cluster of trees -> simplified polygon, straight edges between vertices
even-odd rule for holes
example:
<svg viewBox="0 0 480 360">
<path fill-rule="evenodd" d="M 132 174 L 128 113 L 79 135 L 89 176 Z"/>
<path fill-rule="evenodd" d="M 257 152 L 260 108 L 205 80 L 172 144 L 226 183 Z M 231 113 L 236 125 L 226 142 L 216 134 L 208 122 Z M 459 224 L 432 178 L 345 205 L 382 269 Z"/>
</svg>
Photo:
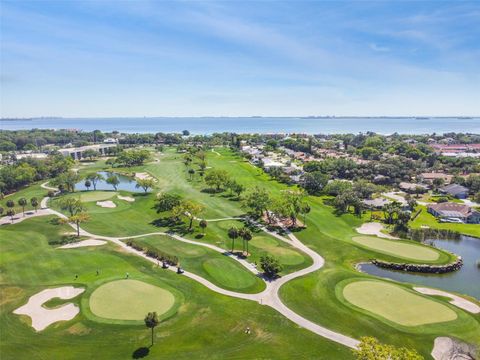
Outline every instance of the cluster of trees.
<svg viewBox="0 0 480 360">
<path fill-rule="evenodd" d="M 238 199 L 244 191 L 245 187 L 230 176 L 226 170 L 220 169 L 212 169 L 206 173 L 205 178 L 205 183 L 217 192 L 228 190 L 233 194 L 237 194 Z"/>
<path fill-rule="evenodd" d="M 269 223 L 273 223 L 275 218 L 282 220 L 286 218 L 290 219 L 290 226 L 296 227 L 297 223 L 297 219 L 299 215 L 304 215 L 304 223 L 305 221 L 305 216 L 311 211 L 310 207 L 306 201 L 306 194 L 301 190 L 287 190 L 282 192 L 280 196 L 274 197 L 264 189 L 257 186 L 244 196 L 244 205 L 251 215 L 259 218 L 265 214 Z"/>
<path fill-rule="evenodd" d="M 107 137 L 114 137 L 118 136 L 118 132 L 107 133 L 103 133 L 99 130 L 95 130 L 91 132 L 64 130 L 36 129 L 32 129 L 29 130 L 0 131 L 0 151 L 29 150 L 40 150 L 44 145 L 51 144 L 61 146 L 69 144 L 73 144 L 73 146 L 82 146 L 97 142 L 101 142 Z"/>
<path fill-rule="evenodd" d="M 132 150 L 127 150 L 121 151 L 117 157 L 112 161 L 110 161 L 110 164 L 115 165 L 127 167 L 138 166 L 142 165 L 151 158 L 149 151 L 144 149 L 134 149 Z"/>
<path fill-rule="evenodd" d="M 80 235 L 80 224 L 88 221 L 90 218 L 89 214 L 88 214 L 84 205 L 80 200 L 72 197 L 67 197 L 59 200 L 59 205 L 61 209 L 69 214 L 66 219 L 59 220 L 63 223 L 72 223 L 76 225 L 77 237 L 81 236 Z"/>
<path fill-rule="evenodd" d="M 265 275 L 270 278 L 276 278 L 278 275 L 283 269 L 283 268 L 278 259 L 272 256 L 268 255 L 260 257 L 260 265 Z"/>
<path fill-rule="evenodd" d="M 60 154 L 53 154 L 44 159 L 33 159 L 29 158 L 18 161 L 10 165 L 6 165 L 0 168 L 0 192 L 5 194 L 13 192 L 36 181 L 42 180 L 55 177 L 68 171 L 73 166 L 73 161 L 70 157 L 65 157 Z"/>
<path fill-rule="evenodd" d="M 7 200 L 6 202 L 7 210 L 5 214 L 11 218 L 12 222 L 13 222 L 15 214 L 16 214 L 15 208 L 16 204 L 13 200 Z M 17 203 L 22 209 L 23 216 L 25 216 L 25 208 L 28 204 L 29 203 L 27 199 L 22 197 L 23 198 L 18 199 Z M 34 208 L 36 212 L 39 205 L 39 201 L 36 197 L 32 197 L 30 200 L 30 205 Z M 2 216 L 5 211 L 5 209 L 4 208 L 0 206 L 0 216 Z"/>
<path fill-rule="evenodd" d="M 188 222 L 188 230 L 191 231 L 193 227 L 193 222 L 204 210 L 203 205 L 197 203 L 191 200 L 184 200 L 178 195 L 170 193 L 159 193 L 154 206 L 157 212 L 157 213 L 161 213 L 170 212 L 170 218 L 174 221 L 179 221 L 184 217 Z M 206 227 L 206 222 L 201 222 L 201 227 L 204 228 Z"/>
<path fill-rule="evenodd" d="M 304 185 L 306 189 L 309 193 L 317 195 L 324 194 L 336 197 L 332 202 L 338 213 L 348 213 L 353 207 L 353 212 L 357 215 L 361 215 L 364 208 L 363 199 L 369 199 L 372 195 L 381 190 L 378 186 L 365 180 L 358 180 L 353 182 L 342 180 L 335 180 L 329 181 L 328 176 L 320 172 L 315 172 L 307 174 L 312 176 Z"/>
<path fill-rule="evenodd" d="M 232 241 L 232 248 L 231 252 L 234 253 L 235 245 L 235 241 L 238 237 L 242 239 L 242 255 L 243 253 L 245 257 L 249 255 L 248 244 L 249 242 L 252 238 L 252 234 L 251 230 L 247 227 L 244 227 L 240 229 L 234 226 L 232 226 L 228 231 L 228 236 Z"/>
<path fill-rule="evenodd" d="M 147 247 L 139 244 L 133 240 L 129 240 L 125 243 L 131 247 L 138 251 L 140 251 L 144 253 L 148 256 L 150 257 L 169 264 L 175 266 L 179 263 L 179 261 L 178 257 L 153 248 Z"/>
</svg>

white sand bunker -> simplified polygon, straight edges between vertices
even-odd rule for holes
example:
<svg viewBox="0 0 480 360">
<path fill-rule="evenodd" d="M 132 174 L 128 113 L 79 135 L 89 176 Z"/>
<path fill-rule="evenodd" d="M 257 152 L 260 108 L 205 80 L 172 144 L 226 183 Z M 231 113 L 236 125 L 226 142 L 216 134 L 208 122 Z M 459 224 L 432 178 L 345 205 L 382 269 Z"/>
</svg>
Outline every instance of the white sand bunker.
<svg viewBox="0 0 480 360">
<path fill-rule="evenodd" d="M 66 286 L 52 289 L 46 289 L 30 297 L 27 304 L 13 311 L 15 314 L 26 315 L 30 317 L 32 321 L 32 326 L 36 331 L 40 331 L 52 324 L 59 321 L 67 321 L 72 319 L 79 313 L 79 309 L 75 304 L 71 303 L 66 304 L 54 309 L 48 309 L 42 306 L 46 302 L 54 298 L 69 299 L 76 297 L 86 289 L 82 288 L 75 288 L 72 286 Z"/>
<path fill-rule="evenodd" d="M 105 208 L 115 208 L 116 206 L 116 204 L 112 201 L 98 201 L 97 200 L 96 205 Z"/>
<path fill-rule="evenodd" d="M 129 202 L 134 202 L 135 200 L 134 198 L 129 196 L 125 196 L 117 195 L 117 198 L 121 200 L 123 200 Z"/>
<path fill-rule="evenodd" d="M 145 172 L 138 172 L 140 173 L 135 173 L 135 176 L 136 178 L 144 180 L 145 179 L 153 179 L 153 177 L 147 173 Z"/>
<path fill-rule="evenodd" d="M 395 237 L 381 232 L 384 228 L 383 224 L 375 222 L 368 222 L 370 223 L 365 223 L 363 224 L 358 228 L 356 230 L 358 233 L 366 235 L 375 235 L 379 237 L 390 239 L 399 239 Z"/>
<path fill-rule="evenodd" d="M 480 313 L 480 306 L 479 306 L 472 302 L 456 295 L 443 291 L 429 288 L 415 287 L 414 286 L 414 290 L 423 294 L 430 295 L 435 295 L 447 297 L 452 299 L 448 302 L 458 307 L 471 313 L 477 314 Z"/>
<path fill-rule="evenodd" d="M 61 249 L 67 249 L 83 247 L 92 246 L 100 246 L 106 244 L 106 241 L 95 239 L 87 239 L 89 240 L 85 240 L 78 242 L 67 244 L 60 247 L 58 248 Z"/>
</svg>

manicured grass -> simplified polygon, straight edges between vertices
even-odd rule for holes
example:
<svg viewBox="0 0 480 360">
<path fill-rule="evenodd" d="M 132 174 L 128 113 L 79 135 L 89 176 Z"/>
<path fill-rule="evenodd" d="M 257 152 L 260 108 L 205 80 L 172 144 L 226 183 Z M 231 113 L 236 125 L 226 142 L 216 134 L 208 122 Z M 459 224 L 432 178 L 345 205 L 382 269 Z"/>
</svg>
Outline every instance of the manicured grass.
<svg viewBox="0 0 480 360">
<path fill-rule="evenodd" d="M 237 289 L 241 289 L 248 288 L 254 286 L 256 282 L 254 277 L 246 276 L 245 272 L 249 270 L 241 269 L 234 265 L 226 259 L 222 258 L 218 258 L 214 259 L 209 259 L 205 261 L 202 265 L 206 272 L 224 287 L 227 287 Z"/>
<path fill-rule="evenodd" d="M 305 259 L 303 255 L 297 251 L 281 246 L 279 241 L 271 237 L 261 235 L 256 237 L 250 241 L 250 245 L 257 248 L 264 250 L 274 256 L 279 260 L 282 265 L 298 265 L 304 263 Z"/>
<path fill-rule="evenodd" d="M 89 301 L 91 293 L 104 283 L 122 279 L 128 271 L 131 279 L 167 289 L 181 302 L 178 311 L 162 321 L 155 331 L 155 345 L 149 348 L 148 358 L 185 360 L 196 359 L 290 359 L 294 358 L 311 359 L 352 358 L 350 350 L 338 344 L 328 341 L 294 325 L 274 310 L 254 302 L 227 297 L 213 292 L 194 281 L 158 267 L 136 256 L 128 254 L 111 244 L 96 248 L 82 248 L 60 251 L 48 245 L 48 239 L 59 238 L 64 231 L 71 231 L 70 227 L 50 224 L 51 217 L 40 217 L 10 226 L 0 227 L 0 289 L 1 293 L 0 314 L 0 327 L 9 331 L 2 331 L 0 337 L 1 359 L 131 359 L 135 351 L 142 347 L 149 347 L 151 334 L 142 321 L 137 323 L 103 320 L 93 315 L 89 309 Z M 25 303 L 29 297 L 47 287 L 70 285 L 86 287 L 86 291 L 77 298 L 68 301 L 80 305 L 81 312 L 71 321 L 57 323 L 37 334 L 22 317 L 11 312 Z M 251 328 L 252 333 L 246 336 L 245 331 L 247 326 Z M 96 276 L 96 269 L 100 270 L 100 275 Z M 75 280 L 75 273 L 80 276 Z"/>
<path fill-rule="evenodd" d="M 266 287 L 263 281 L 239 263 L 225 255 L 205 247 L 185 243 L 171 238 L 167 236 L 156 235 L 154 236 L 143 237 L 134 240 L 137 244 L 158 250 L 171 256 L 177 256 L 181 265 L 185 270 L 190 271 L 205 278 L 220 287 L 231 290 L 248 293 L 258 293 Z"/>
<path fill-rule="evenodd" d="M 420 206 L 417 208 L 422 210 L 420 214 L 414 220 L 409 223 L 412 228 L 420 228 L 423 226 L 427 226 L 434 229 L 443 229 L 455 231 L 459 232 L 463 234 L 475 237 L 480 237 L 480 224 L 468 224 L 446 223 L 442 223 L 437 220 L 434 216 L 427 212 L 427 208 L 424 206 Z"/>
<path fill-rule="evenodd" d="M 371 236 L 356 236 L 352 238 L 354 242 L 366 247 L 373 249 L 379 252 L 407 259 L 430 262 L 439 259 L 440 253 L 436 250 L 432 248 L 410 242 L 395 240 L 389 240 Z"/>
<path fill-rule="evenodd" d="M 33 208 L 30 204 L 30 200 L 32 197 L 36 197 L 39 204 L 43 197 L 44 197 L 48 194 L 48 190 L 42 188 L 39 183 L 26 187 L 14 193 L 8 195 L 2 200 L 0 200 L 0 207 L 4 207 L 4 216 L 8 209 L 6 205 L 7 201 L 10 200 L 14 201 L 15 205 L 14 209 L 15 209 L 16 213 L 18 214 L 22 213 L 22 207 L 18 205 L 18 200 L 21 198 L 25 198 L 29 204 L 25 207 L 25 211 L 33 210 Z M 40 208 L 40 205 L 37 207 Z"/>
<path fill-rule="evenodd" d="M 347 302 L 376 315 L 403 326 L 416 326 L 451 321 L 457 319 L 457 314 L 447 306 L 414 293 L 396 285 L 386 282 L 366 280 L 360 280 L 358 281 L 351 281 L 342 287 L 342 293 L 343 297 Z"/>
<path fill-rule="evenodd" d="M 112 198 L 117 196 L 118 192 L 112 191 L 111 191 L 84 191 L 80 192 L 76 192 L 79 199 L 83 202 L 93 202 L 111 199 Z"/>
<path fill-rule="evenodd" d="M 168 318 L 156 332 L 162 339 L 162 348 L 152 348 L 149 357 L 177 358 L 273 358 L 277 359 L 304 358 L 351 358 L 349 350 L 290 324 L 285 318 L 267 307 L 218 295 L 186 278 L 158 268 L 142 260 L 120 252 L 110 244 L 96 249 L 75 249 L 86 257 L 67 265 L 71 251 L 66 251 L 65 259 L 31 246 L 18 250 L 29 262 L 5 266 L 0 262 L 2 284 L 15 269 L 20 268 L 20 273 L 26 268 L 38 292 L 38 285 L 58 282 L 57 273 L 67 272 L 62 283 L 72 283 L 75 272 L 81 273 L 77 282 L 85 283 L 87 290 L 81 297 L 82 311 L 80 316 L 71 322 L 46 331 L 42 343 L 21 330 L 13 318 L 5 316 L 11 333 L 5 343 L 22 349 L 27 357 L 37 346 L 45 359 L 57 354 L 57 349 L 78 348 L 82 355 L 104 358 L 130 358 L 124 350 L 149 341 L 143 326 L 134 327 L 103 324 L 88 310 L 88 299 L 93 290 L 105 282 L 123 278 L 128 270 L 132 278 L 158 286 L 177 290 L 184 300 L 176 315 Z M 428 358 L 435 337 L 446 334 L 474 344 L 480 344 L 479 317 L 457 309 L 443 301 L 438 300 L 457 314 L 458 319 L 446 322 L 415 326 L 403 326 L 342 302 L 337 296 L 335 288 L 341 281 L 360 278 L 370 281 L 374 277 L 354 271 L 354 264 L 374 258 L 397 262 L 402 258 L 355 244 L 351 238 L 359 235 L 355 230 L 365 219 L 348 214 L 336 217 L 332 208 L 324 203 L 328 198 L 308 197 L 311 211 L 307 218 L 307 228 L 295 233 L 300 240 L 325 258 L 325 267 L 316 272 L 289 282 L 280 289 L 282 300 L 300 315 L 331 329 L 353 337 L 374 336 L 387 343 L 415 348 Z M 164 191 L 172 191 L 205 205 L 206 211 L 200 216 L 208 219 L 234 216 L 244 213 L 241 203 L 227 193 L 211 194 L 204 192 L 205 186 L 198 175 L 190 182 L 181 156 L 168 149 L 159 162 L 148 164 L 128 171 L 148 171 L 159 178 L 158 188 Z M 158 220 L 165 215 L 155 213 L 153 207 L 155 194 L 137 194 L 134 203 L 118 202 L 116 209 L 105 209 L 86 203 L 93 218 L 81 227 L 96 234 L 125 236 L 168 229 Z M 244 161 L 229 150 L 217 148 L 220 155 L 208 152 L 208 166 L 225 169 L 238 181 L 249 189 L 257 185 L 277 194 L 288 187 L 270 179 L 268 175 Z M 257 261 L 260 255 L 276 251 L 284 266 L 284 273 L 307 266 L 312 260 L 287 244 L 258 231 L 250 242 L 250 262 Z M 227 236 L 229 226 L 243 227 L 240 221 L 231 220 L 214 223 L 209 221 L 205 236 L 199 236 L 199 232 L 183 235 L 228 249 L 232 243 Z M 37 225 L 30 227 L 23 223 L 10 227 L 18 231 L 12 239 L 12 245 L 21 243 L 20 239 L 42 239 L 49 231 Z M 219 275 L 208 273 L 196 251 L 183 249 L 182 266 L 193 272 L 202 271 L 209 280 Z M 20 277 L 15 284 L 8 287 L 6 298 L 16 299 L 24 297 L 23 292 L 34 291 Z M 254 330 L 255 336 L 244 337 L 246 323 Z M 450 262 L 450 257 L 442 253 L 435 263 Z M 110 345 L 101 353 L 95 352 L 99 342 Z M 68 334 L 64 346 L 59 335 L 53 330 Z M 304 257 L 304 263 L 289 266 L 299 260 L 299 256 Z M 241 240 L 237 238 L 235 250 L 241 249 Z M 94 275 L 98 266 L 102 270 L 99 278 Z M 7 263 L 15 259 L 10 251 Z M 28 347 L 24 346 L 24 339 L 29 339 Z M 50 262 L 59 264 L 48 268 Z M 220 267 L 213 265 L 214 273 Z M 99 263 L 90 262 L 96 257 Z M 2 312 L 1 325 L 5 324 Z M 118 345 L 111 351 L 111 344 Z"/>
<path fill-rule="evenodd" d="M 146 313 L 156 311 L 160 317 L 172 309 L 175 302 L 175 298 L 173 294 L 167 290 L 136 280 L 123 279 L 106 283 L 94 290 L 90 297 L 89 302 L 90 309 L 93 314 L 101 318 L 119 320 L 143 320 Z"/>
</svg>

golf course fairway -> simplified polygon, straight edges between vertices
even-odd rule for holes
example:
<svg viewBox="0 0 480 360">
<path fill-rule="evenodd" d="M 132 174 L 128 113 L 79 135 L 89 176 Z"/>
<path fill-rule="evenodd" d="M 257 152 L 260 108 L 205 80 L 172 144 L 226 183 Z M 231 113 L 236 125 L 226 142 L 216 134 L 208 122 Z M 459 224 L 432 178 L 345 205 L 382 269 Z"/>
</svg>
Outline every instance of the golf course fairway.
<svg viewBox="0 0 480 360">
<path fill-rule="evenodd" d="M 446 306 L 440 303 L 412 293 L 399 286 L 385 282 L 366 280 L 352 281 L 343 287 L 343 296 L 347 302 L 376 315 L 403 326 L 416 326 L 451 321 L 457 319 L 457 314 L 452 310 Z"/>
<path fill-rule="evenodd" d="M 92 293 L 89 302 L 91 312 L 95 315 L 102 318 L 116 320 L 143 320 L 146 313 L 156 311 L 159 316 L 169 311 L 173 306 L 175 302 L 175 298 L 172 293 L 159 287 L 135 280 L 119 280 L 103 284 Z"/>
</svg>

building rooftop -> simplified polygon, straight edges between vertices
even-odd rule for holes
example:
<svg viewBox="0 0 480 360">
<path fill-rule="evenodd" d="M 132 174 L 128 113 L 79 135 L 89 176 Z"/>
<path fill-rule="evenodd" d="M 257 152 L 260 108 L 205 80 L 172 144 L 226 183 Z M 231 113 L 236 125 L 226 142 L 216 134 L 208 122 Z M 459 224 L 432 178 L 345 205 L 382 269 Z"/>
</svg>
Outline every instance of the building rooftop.
<svg viewBox="0 0 480 360">
<path fill-rule="evenodd" d="M 443 216 L 452 217 L 463 217 L 467 216 L 472 212 L 472 208 L 469 206 L 464 204 L 445 202 L 446 203 L 431 204 L 427 207 L 439 213 Z"/>
<path fill-rule="evenodd" d="M 469 189 L 461 185 L 455 184 L 451 184 L 449 185 L 444 187 L 440 189 L 442 192 L 447 193 L 454 196 L 460 194 L 464 193 L 468 193 Z"/>
</svg>

